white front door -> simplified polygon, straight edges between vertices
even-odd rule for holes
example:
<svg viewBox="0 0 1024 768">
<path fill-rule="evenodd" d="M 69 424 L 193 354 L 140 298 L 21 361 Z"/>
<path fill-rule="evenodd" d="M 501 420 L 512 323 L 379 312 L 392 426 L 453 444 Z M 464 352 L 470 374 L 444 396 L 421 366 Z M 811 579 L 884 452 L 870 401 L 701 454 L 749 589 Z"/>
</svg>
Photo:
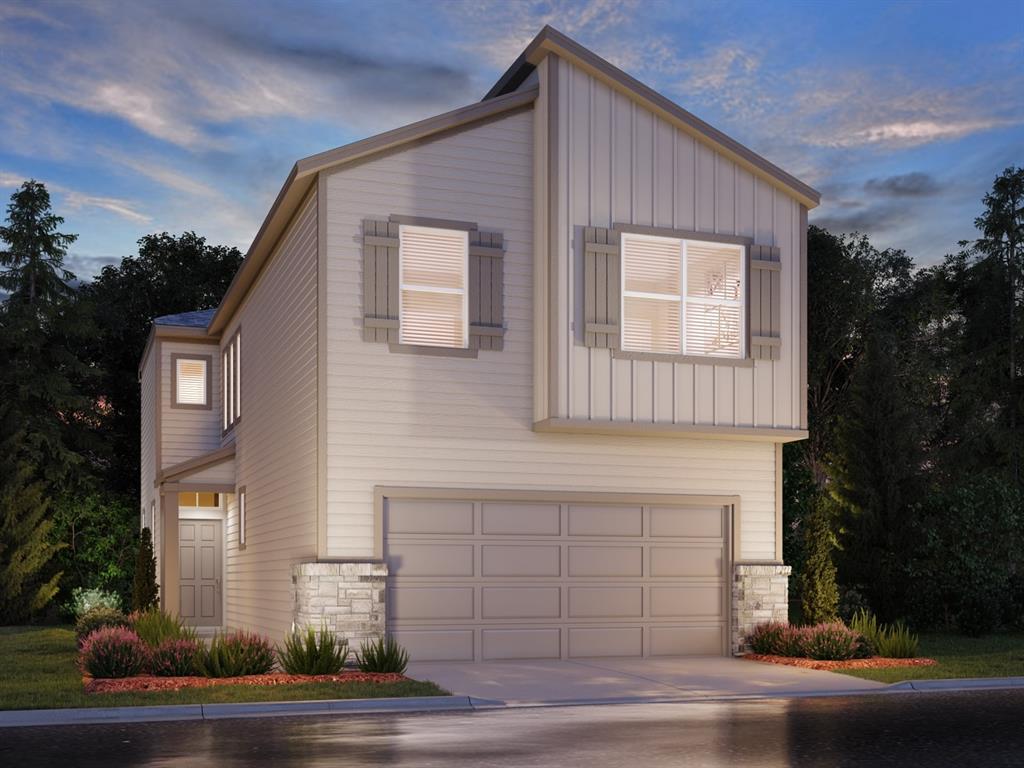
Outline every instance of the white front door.
<svg viewBox="0 0 1024 768">
<path fill-rule="evenodd" d="M 188 624 L 199 627 L 221 626 L 222 622 L 221 566 L 222 560 L 222 522 L 218 520 L 180 520 L 179 526 L 180 568 L 180 616 Z"/>
</svg>

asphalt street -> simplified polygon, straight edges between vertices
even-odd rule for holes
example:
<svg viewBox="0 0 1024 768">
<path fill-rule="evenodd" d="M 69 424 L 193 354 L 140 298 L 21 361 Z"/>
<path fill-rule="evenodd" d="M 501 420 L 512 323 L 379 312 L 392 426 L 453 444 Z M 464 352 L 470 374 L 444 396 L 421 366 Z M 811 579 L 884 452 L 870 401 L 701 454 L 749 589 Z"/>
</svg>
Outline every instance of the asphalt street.
<svg viewBox="0 0 1024 768">
<path fill-rule="evenodd" d="M 0 730 L 0 765 L 5 766 L 275 766 L 426 766 L 461 767 L 608 766 L 655 768 L 669 766 L 1024 766 L 1024 690 L 1002 690 L 953 693 L 918 693 L 717 703 L 651 704 L 545 708 L 430 715 L 361 715 L 24 728 Z"/>
</svg>

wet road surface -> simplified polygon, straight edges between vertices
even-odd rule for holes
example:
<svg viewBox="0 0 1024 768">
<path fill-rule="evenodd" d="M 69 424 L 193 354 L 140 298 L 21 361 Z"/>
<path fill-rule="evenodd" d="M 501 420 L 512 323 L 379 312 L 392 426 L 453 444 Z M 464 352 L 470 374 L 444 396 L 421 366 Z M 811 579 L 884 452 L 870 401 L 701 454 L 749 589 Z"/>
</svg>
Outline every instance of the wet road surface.
<svg viewBox="0 0 1024 768">
<path fill-rule="evenodd" d="M 0 729 L 0 766 L 220 766 L 426 766 L 461 767 L 612 766 L 654 768 L 685 766 L 1024 766 L 1024 691 L 1002 690 L 959 693 L 923 693 L 721 703 L 650 704 L 530 709 L 451 714 L 308 717 Z"/>
</svg>

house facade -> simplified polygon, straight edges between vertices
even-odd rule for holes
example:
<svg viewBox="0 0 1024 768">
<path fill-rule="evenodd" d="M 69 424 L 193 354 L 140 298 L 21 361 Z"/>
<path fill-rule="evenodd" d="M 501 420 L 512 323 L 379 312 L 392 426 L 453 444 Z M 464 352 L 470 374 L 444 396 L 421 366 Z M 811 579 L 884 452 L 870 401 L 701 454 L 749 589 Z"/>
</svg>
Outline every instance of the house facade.
<svg viewBox="0 0 1024 768">
<path fill-rule="evenodd" d="M 154 529 L 163 606 L 199 626 L 245 628 L 279 638 L 294 626 L 325 625 L 350 639 L 393 633 L 417 661 L 726 654 L 739 650 L 744 632 L 760 620 L 786 618 L 788 569 L 782 562 L 781 445 L 806 437 L 806 211 L 818 203 L 817 192 L 557 32 L 546 27 L 480 103 L 302 160 L 295 165 L 219 308 L 156 319 L 142 363 L 142 524 Z"/>
</svg>

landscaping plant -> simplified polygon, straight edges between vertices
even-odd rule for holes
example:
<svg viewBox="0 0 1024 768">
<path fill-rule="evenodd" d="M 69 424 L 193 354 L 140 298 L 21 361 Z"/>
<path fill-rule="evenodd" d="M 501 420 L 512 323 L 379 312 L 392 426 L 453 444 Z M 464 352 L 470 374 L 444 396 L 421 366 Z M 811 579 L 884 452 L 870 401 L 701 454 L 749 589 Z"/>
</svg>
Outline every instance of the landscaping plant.
<svg viewBox="0 0 1024 768">
<path fill-rule="evenodd" d="M 169 640 L 183 640 L 196 641 L 197 637 L 195 629 L 186 625 L 178 618 L 158 609 L 154 608 L 146 611 L 133 613 L 128 617 L 131 627 L 142 640 L 151 648 L 155 648 Z"/>
<path fill-rule="evenodd" d="M 237 631 L 226 635 L 219 634 L 214 636 L 205 652 L 200 656 L 200 671 L 208 677 L 232 677 L 265 674 L 271 671 L 275 660 L 273 648 L 267 639 L 255 633 Z"/>
<path fill-rule="evenodd" d="M 746 637 L 746 641 L 753 653 L 765 655 L 788 655 L 780 652 L 783 646 L 783 636 L 792 631 L 788 625 L 781 622 L 771 621 L 756 625 Z"/>
<path fill-rule="evenodd" d="M 102 607 L 120 612 L 122 608 L 120 599 L 116 593 L 98 588 L 88 588 L 79 587 L 73 589 L 71 599 L 67 606 L 67 610 L 73 617 L 77 618 L 96 608 Z"/>
<path fill-rule="evenodd" d="M 80 647 L 87 637 L 97 630 L 110 627 L 127 627 L 129 623 L 128 619 L 119 609 L 102 606 L 94 607 L 80 615 L 75 624 L 75 634 Z"/>
<path fill-rule="evenodd" d="M 198 673 L 201 653 L 201 644 L 193 639 L 167 639 L 151 651 L 149 669 L 154 676 L 170 677 L 191 676 Z"/>
<path fill-rule="evenodd" d="M 849 628 L 863 638 L 865 648 L 872 650 L 865 657 L 873 655 L 878 652 L 883 627 L 879 623 L 874 614 L 862 607 L 854 614 L 849 623 Z"/>
<path fill-rule="evenodd" d="M 897 622 L 891 626 L 883 628 L 879 635 L 877 644 L 879 656 L 891 658 L 913 658 L 918 655 L 919 645 L 919 637 L 901 622 Z"/>
<path fill-rule="evenodd" d="M 858 654 L 858 635 L 839 621 L 819 624 L 805 629 L 804 652 L 806 657 L 817 660 L 826 660 L 839 661 L 853 659 Z"/>
<path fill-rule="evenodd" d="M 802 617 L 809 625 L 836 621 L 839 595 L 836 579 L 836 568 L 831 557 L 837 543 L 833 528 L 832 501 L 821 494 L 815 501 L 805 524 L 806 561 L 799 582 Z"/>
<path fill-rule="evenodd" d="M 82 645 L 80 653 L 80 668 L 95 678 L 123 678 L 141 674 L 149 665 L 149 650 L 145 644 L 133 631 L 122 626 L 100 628 L 87 636 Z"/>
<path fill-rule="evenodd" d="M 362 643 L 360 649 L 355 655 L 356 661 L 359 668 L 363 672 L 404 674 L 409 660 L 409 656 L 406 650 L 390 636 Z"/>
<path fill-rule="evenodd" d="M 348 657 L 348 646 L 345 640 L 339 641 L 336 635 L 323 627 L 318 632 L 309 626 L 304 634 L 295 629 L 286 639 L 284 649 L 278 649 L 277 653 L 280 666 L 289 674 L 301 674 L 312 675 L 335 674 L 341 671 Z"/>
<path fill-rule="evenodd" d="M 147 526 L 140 533 L 136 556 L 132 589 L 132 611 L 147 611 L 157 606 L 159 593 L 159 589 L 156 579 L 156 559 L 154 554 L 152 534 Z"/>
</svg>

